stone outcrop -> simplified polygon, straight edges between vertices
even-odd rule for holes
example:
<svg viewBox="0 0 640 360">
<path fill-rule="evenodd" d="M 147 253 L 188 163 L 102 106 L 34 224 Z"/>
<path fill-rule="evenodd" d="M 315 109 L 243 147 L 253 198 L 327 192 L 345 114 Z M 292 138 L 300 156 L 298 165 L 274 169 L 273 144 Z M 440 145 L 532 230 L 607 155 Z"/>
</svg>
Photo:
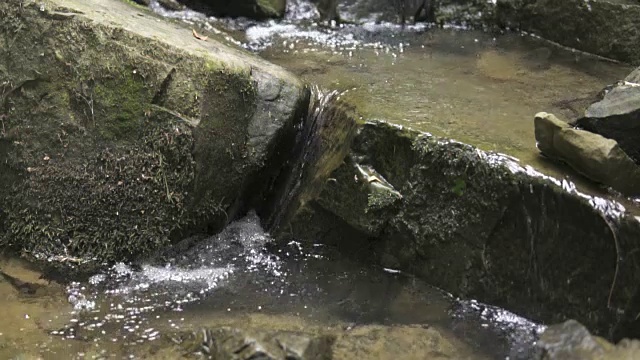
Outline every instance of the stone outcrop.
<svg viewBox="0 0 640 360">
<path fill-rule="evenodd" d="M 579 119 L 575 123 L 578 127 L 614 140 L 618 143 L 621 149 L 625 151 L 637 164 L 640 164 L 640 83 L 637 83 L 639 76 L 636 71 L 628 76 L 626 80 L 620 82 L 611 88 L 604 96 L 602 100 L 591 105 L 585 112 L 585 116 Z"/>
<path fill-rule="evenodd" d="M 630 63 L 640 64 L 640 50 L 637 45 L 640 41 L 640 3 L 632 0 L 601 0 L 595 1 L 573 0 L 560 1 L 552 0 L 498 0 L 494 10 L 486 14 L 501 26 L 529 32 L 560 44 L 590 53 Z"/>
<path fill-rule="evenodd" d="M 618 324 L 629 322 L 619 334 L 627 333 L 638 325 L 634 323 L 639 303 L 634 299 L 640 274 L 634 265 L 640 259 L 634 250 L 640 247 L 636 234 L 640 229 L 638 220 L 625 213 L 621 205 L 577 193 L 571 184 L 548 178 L 504 156 L 483 152 L 470 146 L 380 122 L 369 122 L 361 129 L 344 164 L 333 173 L 316 201 L 310 203 L 292 224 L 292 237 L 326 241 L 389 268 L 401 269 L 420 276 L 430 283 L 454 294 L 497 305 L 538 321 L 551 322 L 563 321 L 568 317 L 580 320 L 599 333 L 609 336 Z"/>
<path fill-rule="evenodd" d="M 574 128 L 565 122 L 561 121 L 552 114 L 540 113 L 535 115 L 535 134 L 537 145 L 541 152 L 551 158 L 564 162 L 577 171 L 596 182 L 610 186 L 628 195 L 640 195 L 640 168 L 621 148 L 615 140 L 608 139 L 598 134 Z"/>
<path fill-rule="evenodd" d="M 310 92 L 302 83 L 281 68 L 213 39 L 197 39 L 190 30 L 156 18 L 152 13 L 117 0 L 57 0 L 37 2 L 10 0 L 0 3 L 0 120 L 0 232 L 1 243 L 32 257 L 56 255 L 58 260 L 93 257 L 100 261 L 131 259 L 155 250 L 193 231 L 218 230 L 247 207 L 259 204 L 280 170 L 269 171 L 267 164 L 288 155 L 297 132 L 296 127 L 305 114 Z"/>
</svg>

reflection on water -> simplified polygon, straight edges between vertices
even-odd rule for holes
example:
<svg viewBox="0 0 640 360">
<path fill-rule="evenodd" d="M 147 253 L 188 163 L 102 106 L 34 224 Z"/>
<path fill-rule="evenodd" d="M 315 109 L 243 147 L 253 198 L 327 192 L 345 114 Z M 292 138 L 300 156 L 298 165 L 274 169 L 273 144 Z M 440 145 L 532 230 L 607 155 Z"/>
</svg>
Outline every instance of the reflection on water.
<svg viewBox="0 0 640 360">
<path fill-rule="evenodd" d="M 0 290 L 10 316 L 0 324 L 1 351 L 9 358 L 18 354 L 48 358 L 98 358 L 131 356 L 145 358 L 170 358 L 175 355 L 164 340 L 170 335 L 185 330 L 226 325 L 245 329 L 301 331 L 306 333 L 339 335 L 334 355 L 338 358 L 352 358 L 344 350 L 353 346 L 352 339 L 371 339 L 372 333 L 384 334 L 377 346 L 360 345 L 369 356 L 398 357 L 408 356 L 417 351 L 435 351 L 431 342 L 423 341 L 426 329 L 452 349 L 457 357 L 470 359 L 525 358 L 542 327 L 503 310 L 471 301 L 458 300 L 411 277 L 393 270 L 365 267 L 337 254 L 327 247 L 318 245 L 303 246 L 295 241 L 278 248 L 270 243 L 270 237 L 260 228 L 257 216 L 253 213 L 231 225 L 219 235 L 202 240 L 182 244 L 161 254 L 151 263 L 135 266 L 119 264 L 108 271 L 94 276 L 87 283 L 71 283 L 65 291 L 58 287 L 41 283 L 45 291 L 31 297 L 22 296 L 6 282 L 0 282 Z M 15 266 L 14 262 L 6 261 L 2 263 L 3 271 L 28 281 L 38 282 L 37 275 Z M 384 341 L 395 337 L 412 345 L 405 348 L 390 348 Z"/>
</svg>

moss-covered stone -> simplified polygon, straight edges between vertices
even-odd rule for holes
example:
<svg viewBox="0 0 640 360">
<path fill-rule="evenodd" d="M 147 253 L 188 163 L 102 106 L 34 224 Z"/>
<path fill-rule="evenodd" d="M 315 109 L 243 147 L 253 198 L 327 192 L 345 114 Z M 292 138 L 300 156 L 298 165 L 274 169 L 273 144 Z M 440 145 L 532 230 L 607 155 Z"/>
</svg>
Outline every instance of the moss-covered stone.
<svg viewBox="0 0 640 360">
<path fill-rule="evenodd" d="M 387 267 L 398 268 L 419 275 L 428 282 L 455 294 L 498 305 L 541 322 L 558 322 L 568 317 L 578 319 L 600 334 L 610 337 L 617 324 L 628 323 L 631 328 L 640 329 L 634 321 L 640 307 L 637 292 L 640 273 L 636 265 L 640 260 L 637 254 L 640 223 L 615 204 L 564 189 L 560 182 L 537 175 L 506 158 L 482 152 L 470 146 L 379 122 L 366 123 L 353 143 L 349 159 L 331 175 L 336 180 L 327 182 L 319 198 L 292 223 L 293 237 L 304 238 L 308 232 L 314 241 L 323 238 L 335 243 L 332 237 L 342 229 L 351 236 L 342 237 L 343 242 L 356 241 L 360 248 L 353 253 L 368 253 L 369 261 L 376 261 Z M 359 178 L 363 166 L 374 169 L 399 193 L 401 199 L 378 206 L 371 206 L 372 189 Z M 325 228 L 326 237 L 314 228 Z"/>
<path fill-rule="evenodd" d="M 0 244 L 33 257 L 53 256 L 61 261 L 94 258 L 100 262 L 132 259 L 152 252 L 186 233 L 198 231 L 216 231 L 244 209 L 244 205 L 263 192 L 273 174 L 265 166 L 275 154 L 281 151 L 280 144 L 293 141 L 295 126 L 305 114 L 308 91 L 298 80 L 283 70 L 241 51 L 211 40 L 204 42 L 193 38 L 191 31 L 155 18 L 152 14 L 117 0 L 53 0 L 36 4 L 11 0 L 0 3 L 0 41 L 4 46 L 0 47 L 0 161 Z M 263 178 L 266 182 L 255 185 L 255 177 Z"/>
</svg>

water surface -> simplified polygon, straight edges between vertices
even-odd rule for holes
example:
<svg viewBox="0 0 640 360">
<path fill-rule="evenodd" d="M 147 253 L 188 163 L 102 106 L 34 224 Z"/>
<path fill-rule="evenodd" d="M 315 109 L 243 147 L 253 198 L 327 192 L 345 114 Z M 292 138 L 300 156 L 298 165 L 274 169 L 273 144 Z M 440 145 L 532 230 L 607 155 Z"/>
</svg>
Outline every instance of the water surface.
<svg viewBox="0 0 640 360">
<path fill-rule="evenodd" d="M 338 254 L 329 247 L 317 244 L 302 245 L 296 242 L 276 246 L 260 226 L 256 214 L 250 214 L 245 218 L 233 223 L 219 235 L 206 238 L 191 239 L 159 255 L 155 260 L 137 265 L 119 264 L 83 283 L 73 282 L 65 288 L 39 280 L 37 274 L 14 260 L 5 260 L 0 265 L 3 271 L 24 280 L 40 284 L 39 293 L 32 295 L 22 294 L 5 282 L 0 282 L 0 293 L 8 314 L 0 324 L 0 357 L 5 358 L 106 358 L 174 358 L 185 351 L 168 340 L 176 335 L 206 327 L 230 326 L 252 331 L 286 330 L 314 335 L 329 334 L 338 338 L 333 352 L 336 359 L 357 358 L 354 348 L 359 348 L 357 353 L 372 358 L 420 358 L 428 353 L 440 359 L 446 354 L 462 359 L 478 359 L 527 358 L 542 327 L 507 311 L 470 300 L 457 299 L 410 276 L 394 270 L 362 265 Z M 391 343 L 405 343 L 405 348 Z"/>
</svg>

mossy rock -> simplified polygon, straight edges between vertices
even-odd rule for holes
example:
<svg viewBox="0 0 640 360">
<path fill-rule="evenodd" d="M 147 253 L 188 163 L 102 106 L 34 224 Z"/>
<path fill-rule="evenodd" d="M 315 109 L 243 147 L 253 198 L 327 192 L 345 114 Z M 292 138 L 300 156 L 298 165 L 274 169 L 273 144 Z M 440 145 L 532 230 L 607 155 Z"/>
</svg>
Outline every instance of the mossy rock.
<svg viewBox="0 0 640 360">
<path fill-rule="evenodd" d="M 344 247 L 366 260 L 419 275 L 428 282 L 456 295 L 473 298 L 502 307 L 541 322 L 558 322 L 568 318 L 578 319 L 599 334 L 611 336 L 614 329 L 628 323 L 631 328 L 640 329 L 635 320 L 640 309 L 638 256 L 640 223 L 618 204 L 584 195 L 500 155 L 483 152 L 471 146 L 381 122 L 368 122 L 353 142 L 349 159 L 330 176 L 336 180 L 326 183 L 319 198 L 308 206 L 292 223 L 292 236 L 297 239 L 323 240 Z M 357 166 L 368 166 L 382 176 L 402 197 L 398 200 L 373 208 L 370 201 L 371 189 L 357 180 L 360 173 Z M 349 235 L 334 239 L 340 232 Z"/>
<path fill-rule="evenodd" d="M 291 74 L 254 56 L 211 39 L 206 42 L 193 37 L 190 30 L 158 18 L 151 13 L 117 0 L 56 0 L 33 3 L 11 0 L 0 3 L 0 114 L 2 121 L 0 140 L 0 244 L 33 258 L 54 256 L 60 260 L 124 261 L 146 255 L 191 232 L 215 232 L 244 210 L 248 203 L 259 202 L 277 171 L 267 168 L 275 154 L 288 151 L 287 147 L 294 139 L 296 126 L 304 116 L 310 91 Z"/>
</svg>

